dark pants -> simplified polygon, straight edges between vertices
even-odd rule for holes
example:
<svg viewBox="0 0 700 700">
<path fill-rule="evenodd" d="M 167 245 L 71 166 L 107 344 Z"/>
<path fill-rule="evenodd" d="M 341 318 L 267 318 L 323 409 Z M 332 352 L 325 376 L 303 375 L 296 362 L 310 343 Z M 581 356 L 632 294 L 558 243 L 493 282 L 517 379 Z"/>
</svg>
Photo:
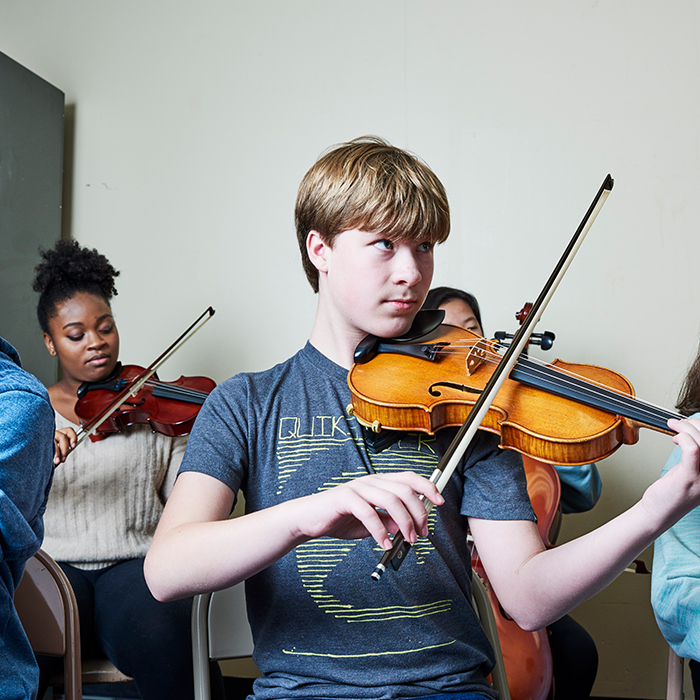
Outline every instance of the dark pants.
<svg viewBox="0 0 700 700">
<path fill-rule="evenodd" d="M 598 654 L 594 641 L 586 630 L 572 618 L 567 615 L 547 627 L 553 663 L 554 685 L 555 696 L 556 700 L 583 700 L 589 698 L 596 677 L 598 664 Z"/>
<path fill-rule="evenodd" d="M 696 700 L 700 700 L 700 663 L 693 659 L 689 660 L 689 667 L 691 675 L 692 683 Z"/>
<path fill-rule="evenodd" d="M 192 700 L 194 691 L 191 637 L 191 598 L 163 604 L 155 600 L 147 587 L 143 573 L 143 558 L 121 562 L 105 569 L 86 571 L 61 563 L 75 593 L 79 609 L 82 657 L 87 658 L 107 656 L 118 669 L 133 678 L 137 689 L 143 700 Z M 212 678 L 212 697 L 223 697 L 223 686 L 218 666 L 214 670 L 218 678 Z M 42 662 L 42 687 L 50 670 Z"/>
</svg>

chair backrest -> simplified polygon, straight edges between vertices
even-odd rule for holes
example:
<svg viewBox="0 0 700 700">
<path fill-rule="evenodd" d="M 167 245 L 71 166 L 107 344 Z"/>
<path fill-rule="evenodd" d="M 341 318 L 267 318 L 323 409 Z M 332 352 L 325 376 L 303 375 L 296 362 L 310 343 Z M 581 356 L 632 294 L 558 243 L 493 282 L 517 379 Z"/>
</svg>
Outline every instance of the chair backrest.
<svg viewBox="0 0 700 700">
<path fill-rule="evenodd" d="M 684 667 L 685 659 L 677 655 L 673 649 L 669 645 L 667 685 L 667 700 L 683 700 L 684 696 L 683 688 L 684 682 Z"/>
<path fill-rule="evenodd" d="M 96 684 L 130 682 L 131 678 L 122 673 L 107 659 L 93 659 L 81 662 L 78 606 L 70 583 L 60 566 L 44 550 L 39 550 L 27 563 L 24 575 L 15 593 L 15 606 L 33 650 L 38 654 L 60 657 L 64 659 L 64 671 L 50 682 L 63 684 L 65 697 L 70 700 L 82 698 L 82 686 L 86 683 Z"/>
<path fill-rule="evenodd" d="M 496 620 L 485 585 L 477 573 L 472 570 L 472 595 L 475 609 L 483 628 L 493 647 L 495 656 L 495 666 L 491 674 L 493 688 L 499 692 L 501 700 L 510 700 L 510 695 L 504 662 L 499 639 Z"/>
<path fill-rule="evenodd" d="M 64 687 L 65 697 L 69 700 L 79 700 L 82 696 L 81 660 L 78 611 L 74 593 L 66 576 L 53 559 L 40 549 L 26 564 L 24 575 L 15 593 L 15 607 L 34 652 L 64 658 Z"/>
<path fill-rule="evenodd" d="M 253 641 L 246 610 L 244 584 L 241 583 L 225 590 L 195 596 L 192 613 L 192 630 L 195 700 L 208 700 L 210 696 L 209 661 L 247 657 L 253 654 Z"/>
</svg>

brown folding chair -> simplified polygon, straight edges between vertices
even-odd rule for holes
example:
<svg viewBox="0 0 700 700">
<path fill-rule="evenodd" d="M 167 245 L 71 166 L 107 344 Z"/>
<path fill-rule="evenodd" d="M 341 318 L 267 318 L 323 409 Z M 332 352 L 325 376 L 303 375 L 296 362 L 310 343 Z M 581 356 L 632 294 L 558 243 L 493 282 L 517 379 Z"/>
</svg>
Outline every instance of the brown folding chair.
<svg viewBox="0 0 700 700">
<path fill-rule="evenodd" d="M 32 648 L 36 654 L 60 657 L 64 659 L 64 670 L 62 676 L 51 679 L 51 685 L 62 684 L 66 700 L 81 700 L 83 683 L 107 683 L 132 681 L 130 677 L 123 674 L 107 660 L 87 660 L 81 664 L 81 657 L 78 609 L 74 593 L 66 575 L 54 560 L 44 550 L 39 550 L 27 563 L 24 575 L 15 593 L 15 606 Z"/>
</svg>

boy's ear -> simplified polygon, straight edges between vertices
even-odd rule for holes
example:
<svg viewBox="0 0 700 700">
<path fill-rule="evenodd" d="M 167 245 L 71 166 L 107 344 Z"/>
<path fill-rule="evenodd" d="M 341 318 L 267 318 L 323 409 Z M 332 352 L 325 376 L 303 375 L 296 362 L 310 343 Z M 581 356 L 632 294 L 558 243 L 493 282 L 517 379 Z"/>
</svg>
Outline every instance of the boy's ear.
<svg viewBox="0 0 700 700">
<path fill-rule="evenodd" d="M 330 246 L 321 236 L 317 231 L 311 230 L 308 235 L 306 240 L 307 252 L 310 260 L 319 272 L 326 272 L 328 268 L 328 253 Z"/>
<path fill-rule="evenodd" d="M 43 339 L 45 344 L 51 356 L 56 356 L 56 352 L 55 348 L 54 343 L 51 337 L 48 333 L 43 333 Z"/>
</svg>

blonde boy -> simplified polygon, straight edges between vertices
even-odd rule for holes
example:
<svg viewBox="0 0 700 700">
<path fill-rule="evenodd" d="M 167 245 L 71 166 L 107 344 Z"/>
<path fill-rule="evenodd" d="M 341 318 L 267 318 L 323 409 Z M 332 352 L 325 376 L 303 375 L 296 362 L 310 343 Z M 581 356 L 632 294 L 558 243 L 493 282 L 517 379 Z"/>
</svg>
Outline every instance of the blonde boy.
<svg viewBox="0 0 700 700">
<path fill-rule="evenodd" d="M 255 660 L 263 675 L 254 686 L 256 699 L 302 698 L 495 697 L 486 679 L 493 662 L 492 651 L 470 606 L 470 568 L 465 539 L 469 525 L 495 590 L 507 611 L 527 630 L 545 626 L 605 586 L 663 530 L 700 501 L 698 421 L 675 422 L 684 458 L 675 475 L 655 483 L 636 506 L 599 530 L 553 551 L 545 551 L 533 520 L 519 456 L 498 448 L 497 437 L 481 432 L 469 448 L 463 465 L 441 496 L 427 479 L 453 434 L 448 429 L 433 438 L 410 434 L 379 455 L 367 451 L 358 424 L 345 412 L 350 399 L 346 379 L 357 343 L 368 333 L 388 338 L 406 332 L 431 285 L 434 246 L 449 236 L 449 211 L 444 189 L 429 167 L 413 156 L 377 138 L 362 138 L 336 147 L 319 159 L 302 180 L 295 213 L 305 273 L 318 297 L 318 308 L 308 344 L 290 359 L 266 372 L 236 376 L 219 386 L 200 412 L 180 473 L 146 560 L 146 577 L 156 598 L 166 600 L 223 588 L 245 579 L 249 613 L 256 643 Z M 398 529 L 415 547 L 401 569 L 373 583 L 370 573 Z M 239 488 L 245 494 L 247 515 L 228 520 Z M 427 518 L 420 495 L 440 506 Z"/>
</svg>

